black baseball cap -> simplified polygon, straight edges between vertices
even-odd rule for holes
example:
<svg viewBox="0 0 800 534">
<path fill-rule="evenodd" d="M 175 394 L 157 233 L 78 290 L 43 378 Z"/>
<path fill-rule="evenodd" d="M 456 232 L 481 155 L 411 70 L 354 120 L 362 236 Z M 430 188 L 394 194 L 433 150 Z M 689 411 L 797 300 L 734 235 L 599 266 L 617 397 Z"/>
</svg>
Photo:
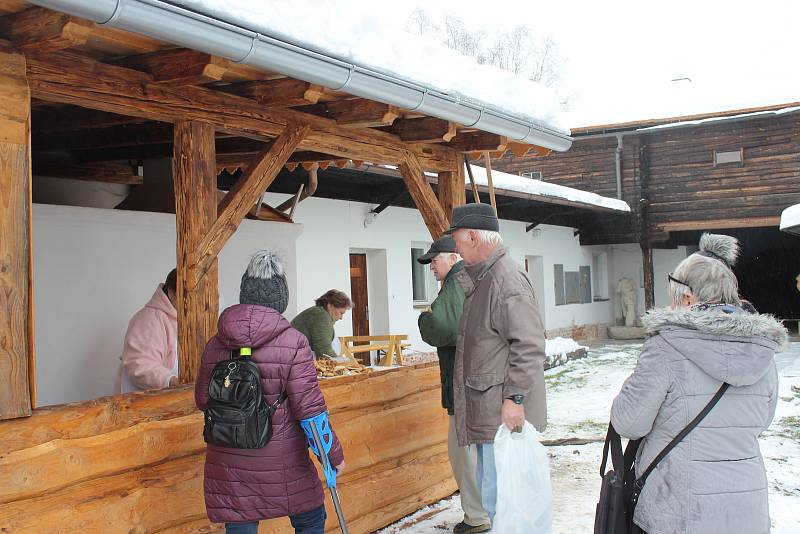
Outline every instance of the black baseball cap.
<svg viewBox="0 0 800 534">
<path fill-rule="evenodd" d="M 416 259 L 421 264 L 429 264 L 439 253 L 456 253 L 454 240 L 451 236 L 447 235 L 433 242 L 427 253 Z"/>
<path fill-rule="evenodd" d="M 493 207 L 489 204 L 481 203 L 473 203 L 458 206 L 453 209 L 452 225 L 444 234 L 451 234 L 459 229 L 487 230 L 492 231 L 499 232 L 499 222 Z"/>
</svg>

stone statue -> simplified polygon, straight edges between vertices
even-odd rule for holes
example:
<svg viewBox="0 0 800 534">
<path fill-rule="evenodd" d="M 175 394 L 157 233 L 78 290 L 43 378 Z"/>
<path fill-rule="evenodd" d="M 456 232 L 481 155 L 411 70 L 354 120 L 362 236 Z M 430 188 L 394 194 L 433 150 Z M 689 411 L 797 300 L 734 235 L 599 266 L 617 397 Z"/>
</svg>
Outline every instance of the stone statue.
<svg viewBox="0 0 800 534">
<path fill-rule="evenodd" d="M 616 290 L 620 297 L 622 313 L 624 320 L 624 325 L 629 327 L 635 325 L 636 319 L 636 305 L 637 295 L 636 288 L 633 281 L 627 277 L 623 277 L 618 282 Z"/>
</svg>

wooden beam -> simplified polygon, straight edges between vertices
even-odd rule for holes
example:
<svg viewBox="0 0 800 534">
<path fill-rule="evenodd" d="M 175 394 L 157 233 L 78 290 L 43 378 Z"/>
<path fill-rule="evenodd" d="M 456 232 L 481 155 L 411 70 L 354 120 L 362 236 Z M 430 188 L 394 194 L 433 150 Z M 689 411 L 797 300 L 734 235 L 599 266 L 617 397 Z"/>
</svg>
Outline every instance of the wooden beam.
<svg viewBox="0 0 800 534">
<path fill-rule="evenodd" d="M 187 49 L 171 49 L 128 57 L 112 62 L 117 65 L 146 72 L 152 75 L 154 82 L 179 86 L 201 84 L 221 81 L 231 64 L 229 60 L 198 51 Z"/>
<path fill-rule="evenodd" d="M 400 111 L 398 107 L 371 100 L 361 99 L 352 99 L 348 100 L 335 101 L 324 104 L 325 115 L 336 121 L 339 125 L 353 127 L 371 127 L 391 125 L 400 115 Z"/>
<path fill-rule="evenodd" d="M 45 59 L 29 60 L 28 65 L 28 76 L 34 96 L 43 100 L 74 104 L 116 113 L 169 122 L 180 120 L 194 120 L 214 124 L 219 131 L 262 140 L 272 139 L 289 124 L 310 124 L 311 131 L 299 148 L 331 154 L 341 158 L 382 163 L 398 163 L 404 150 L 413 150 L 425 170 L 436 171 L 449 169 L 452 150 L 442 145 L 423 144 L 409 148 L 394 135 L 365 128 L 345 128 L 328 119 L 288 109 L 267 109 L 252 100 L 199 87 L 182 87 L 178 88 L 134 80 L 138 77 L 150 75 L 127 69 L 100 64 L 90 59 L 54 53 Z"/>
<path fill-rule="evenodd" d="M 171 143 L 173 139 L 173 127 L 171 123 L 153 122 L 141 124 L 128 124 L 103 128 L 96 128 L 81 132 L 68 132 L 36 133 L 33 137 L 33 148 L 37 151 L 70 150 L 102 149 L 135 145 L 160 144 Z"/>
<path fill-rule="evenodd" d="M 157 50 L 165 45 L 146 36 L 98 24 L 57 11 L 38 7 L 34 7 L 0 18 L 0 27 L 4 35 L 11 39 L 16 47 L 27 54 L 44 55 L 68 48 L 75 48 L 96 56 L 124 56 Z"/>
<path fill-rule="evenodd" d="M 102 128 L 148 122 L 146 118 L 134 117 L 74 106 L 54 108 L 33 111 L 32 128 L 35 136 L 41 133 L 63 132 L 96 128 Z"/>
<path fill-rule="evenodd" d="M 507 137 L 480 131 L 474 131 L 470 132 L 459 132 L 447 145 L 460 152 L 476 152 L 505 150 L 508 143 Z"/>
<path fill-rule="evenodd" d="M 657 224 L 658 229 L 668 232 L 672 232 L 698 230 L 718 230 L 736 228 L 777 227 L 780 222 L 780 216 L 767 216 L 765 217 L 752 217 L 721 219 L 682 221 L 661 223 Z"/>
<path fill-rule="evenodd" d="M 399 164 L 400 171 L 407 188 L 425 223 L 433 239 L 438 239 L 449 226 L 448 218 L 427 181 L 418 159 L 413 153 L 406 150 L 403 161 Z"/>
<path fill-rule="evenodd" d="M 29 3 L 23 0 L 0 0 L 0 15 L 4 15 L 21 11 L 30 7 Z"/>
<path fill-rule="evenodd" d="M 139 185 L 143 183 L 143 177 L 136 173 L 134 167 L 121 163 L 106 163 L 78 165 L 58 162 L 60 163 L 37 163 L 33 169 L 33 175 L 37 176 L 109 183 L 115 183 L 133 185 Z"/>
<path fill-rule="evenodd" d="M 174 165 L 175 202 L 177 233 L 177 295 L 179 354 L 179 378 L 182 383 L 189 383 L 195 380 L 203 348 L 216 331 L 216 321 L 218 313 L 218 275 L 216 254 L 208 259 L 205 269 L 201 275 L 189 281 L 189 277 L 193 274 L 194 256 L 201 240 L 207 233 L 215 221 L 217 208 L 216 193 L 216 167 L 214 145 L 214 128 L 209 124 L 187 121 L 175 122 Z"/>
<path fill-rule="evenodd" d="M 31 236 L 30 94 L 25 75 L 26 69 L 25 58 L 22 54 L 0 53 L 0 384 L 0 420 L 31 415 L 32 406 L 32 392 L 35 396 L 35 385 L 30 382 L 35 370 L 33 339 Z"/>
<path fill-rule="evenodd" d="M 193 257 L 188 274 L 191 283 L 197 283 L 203 276 L 229 238 L 237 229 L 243 218 L 272 182 L 297 146 L 308 134 L 311 128 L 307 125 L 290 125 L 275 141 L 258 156 L 245 175 L 241 176 L 233 187 L 220 203 L 218 210 L 219 216 L 200 241 Z"/>
<path fill-rule="evenodd" d="M 457 132 L 455 123 L 432 117 L 424 117 L 426 118 L 408 119 L 399 119 L 394 122 L 391 129 L 401 140 L 408 142 L 449 142 L 455 137 Z"/>
<path fill-rule="evenodd" d="M 28 9 L 0 18 L 0 31 L 13 42 L 16 48 L 27 53 L 45 54 L 68 48 L 85 44 L 91 31 L 92 23 L 61 12 L 38 7 Z"/>
<path fill-rule="evenodd" d="M 644 287 L 645 311 L 647 311 L 655 307 L 654 279 L 653 250 L 649 242 L 642 242 L 640 245 L 642 253 Z"/>
<path fill-rule="evenodd" d="M 334 100 L 343 97 L 345 93 L 337 92 L 318 85 L 291 78 L 283 78 L 267 81 L 252 81 L 220 87 L 220 90 L 248 98 L 254 99 L 266 107 L 290 107 L 316 104 L 321 102 Z"/>
</svg>

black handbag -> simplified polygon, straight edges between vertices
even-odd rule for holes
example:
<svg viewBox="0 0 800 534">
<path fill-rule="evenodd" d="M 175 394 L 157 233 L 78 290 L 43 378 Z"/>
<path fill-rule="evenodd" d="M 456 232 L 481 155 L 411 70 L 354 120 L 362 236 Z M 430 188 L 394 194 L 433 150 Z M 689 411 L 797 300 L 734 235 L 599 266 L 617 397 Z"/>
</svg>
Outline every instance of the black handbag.
<svg viewBox="0 0 800 534">
<path fill-rule="evenodd" d="M 282 392 L 278 400 L 271 404 L 265 400 L 262 393 L 260 372 L 257 365 L 247 356 L 235 356 L 232 352 L 230 359 L 218 362 L 212 370 L 208 388 L 209 399 L 205 412 L 203 436 L 206 442 L 218 446 L 230 448 L 252 449 L 263 448 L 272 438 L 272 416 L 286 398 L 286 391 Z"/>
<path fill-rule="evenodd" d="M 714 396 L 704 408 L 655 458 L 638 479 L 635 474 L 635 458 L 642 439 L 629 441 L 624 452 L 622 451 L 621 438 L 610 423 L 603 450 L 600 471 L 602 479 L 600 495 L 596 507 L 594 534 L 632 534 L 640 530 L 633 523 L 634 512 L 645 483 L 650 474 L 669 452 L 689 434 L 707 415 L 729 387 L 728 383 L 723 383 Z M 609 451 L 611 455 L 612 470 L 605 472 Z"/>
</svg>

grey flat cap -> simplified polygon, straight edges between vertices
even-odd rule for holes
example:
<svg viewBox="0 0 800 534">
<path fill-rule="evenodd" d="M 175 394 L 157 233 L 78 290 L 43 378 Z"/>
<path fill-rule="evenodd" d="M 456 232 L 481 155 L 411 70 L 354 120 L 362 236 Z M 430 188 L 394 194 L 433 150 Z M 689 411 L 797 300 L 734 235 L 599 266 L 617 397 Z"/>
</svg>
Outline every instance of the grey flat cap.
<svg viewBox="0 0 800 534">
<path fill-rule="evenodd" d="M 474 203 L 457 206 L 453 210 L 453 221 L 451 226 L 444 234 L 451 234 L 459 229 L 465 229 L 486 230 L 499 232 L 499 222 L 494 210 L 490 204 L 480 203 Z"/>
</svg>

